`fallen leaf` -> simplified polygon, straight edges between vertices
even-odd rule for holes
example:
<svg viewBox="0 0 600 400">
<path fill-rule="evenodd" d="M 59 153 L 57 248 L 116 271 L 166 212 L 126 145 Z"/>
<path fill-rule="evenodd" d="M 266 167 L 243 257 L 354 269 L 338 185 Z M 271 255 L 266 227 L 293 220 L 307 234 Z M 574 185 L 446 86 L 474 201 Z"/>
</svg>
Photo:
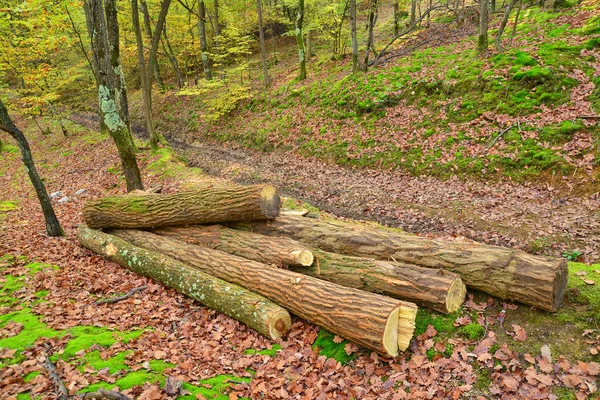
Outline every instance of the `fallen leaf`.
<svg viewBox="0 0 600 400">
<path fill-rule="evenodd" d="M 333 342 L 337 344 L 341 343 L 345 340 L 343 338 L 338 336 L 339 335 L 335 335 L 333 339 Z"/>
<path fill-rule="evenodd" d="M 541 352 L 541 356 L 550 363 L 552 363 L 552 356 L 550 348 L 547 344 L 546 344 L 542 346 L 540 350 Z"/>
<path fill-rule="evenodd" d="M 589 285 L 595 285 L 596 283 L 595 281 L 591 280 L 587 279 L 589 280 L 584 280 L 585 283 Z"/>
</svg>

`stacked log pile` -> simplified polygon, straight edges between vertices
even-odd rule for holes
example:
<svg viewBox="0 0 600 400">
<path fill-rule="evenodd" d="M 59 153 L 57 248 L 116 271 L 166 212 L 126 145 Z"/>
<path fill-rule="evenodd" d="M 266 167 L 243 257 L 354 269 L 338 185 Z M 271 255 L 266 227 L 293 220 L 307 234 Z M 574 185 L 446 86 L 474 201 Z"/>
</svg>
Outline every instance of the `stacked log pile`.
<svg viewBox="0 0 600 400">
<path fill-rule="evenodd" d="M 273 340 L 285 336 L 291 325 L 289 312 L 378 353 L 392 357 L 407 349 L 413 335 L 418 304 L 443 313 L 452 313 L 462 306 L 468 286 L 505 299 L 519 301 L 553 312 L 560 304 L 566 288 L 566 264 L 513 250 L 498 247 L 440 242 L 382 228 L 369 228 L 356 224 L 317 220 L 300 215 L 279 217 L 280 199 L 274 187 L 257 185 L 251 186 L 216 187 L 170 194 L 140 193 L 105 198 L 88 202 L 84 209 L 85 223 L 78 229 L 78 239 L 83 246 L 133 271 L 161 282 L 214 309 L 227 314 Z"/>
</svg>

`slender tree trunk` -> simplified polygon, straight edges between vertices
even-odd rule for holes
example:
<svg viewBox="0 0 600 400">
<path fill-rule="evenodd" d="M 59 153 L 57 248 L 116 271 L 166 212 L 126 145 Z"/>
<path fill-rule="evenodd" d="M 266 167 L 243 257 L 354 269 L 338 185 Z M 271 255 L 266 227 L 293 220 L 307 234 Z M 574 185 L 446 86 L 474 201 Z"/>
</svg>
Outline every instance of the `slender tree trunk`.
<svg viewBox="0 0 600 400">
<path fill-rule="evenodd" d="M 29 145 L 25 136 L 14 124 L 10 117 L 6 108 L 0 99 L 0 129 L 10 134 L 16 141 L 20 149 L 23 163 L 27 171 L 43 211 L 46 224 L 46 230 L 49 236 L 55 237 L 65 235 L 56 216 L 52 206 L 44 184 L 38 173 L 34 163 Z"/>
<path fill-rule="evenodd" d="M 96 70 L 95 66 L 92 62 L 84 45 L 83 40 L 81 34 L 74 21 L 67 5 L 64 6 L 64 7 L 69 19 L 72 28 L 78 39 L 79 44 L 82 52 L 87 62 L 94 77 L 97 86 L 98 83 L 98 79 Z"/>
<path fill-rule="evenodd" d="M 394 7 L 394 36 L 398 36 L 399 32 L 399 5 L 398 1 L 400 0 L 394 0 L 393 9 Z"/>
<path fill-rule="evenodd" d="M 152 149 L 157 149 L 160 138 L 154 127 L 152 112 L 152 79 L 154 75 L 154 65 L 158 62 L 156 57 L 161 33 L 165 24 L 167 15 L 171 0 L 163 0 L 160 13 L 156 25 L 155 34 L 152 41 L 147 68 L 144 53 L 144 47 L 140 25 L 137 0 L 131 0 L 132 14 L 132 23 L 136 38 L 139 65 L 146 124 Z"/>
<path fill-rule="evenodd" d="M 351 36 L 352 58 L 352 68 L 353 74 L 359 70 L 359 65 L 358 56 L 359 58 L 358 49 L 357 30 L 356 11 L 357 13 L 356 6 L 356 0 L 350 0 L 350 14 Z"/>
<path fill-rule="evenodd" d="M 173 67 L 173 69 L 177 78 L 178 86 L 181 89 L 184 85 L 184 80 L 183 75 L 180 68 L 177 60 L 171 46 L 167 31 L 166 25 L 163 29 L 162 34 L 161 44 L 165 53 L 166 53 Z"/>
<path fill-rule="evenodd" d="M 505 11 L 503 19 L 497 33 L 495 40 L 495 46 L 498 51 L 502 51 L 501 37 L 503 33 L 508 21 L 512 10 L 517 0 L 510 0 L 510 1 Z"/>
<path fill-rule="evenodd" d="M 257 0 L 257 4 L 258 24 L 260 41 L 261 51 L 261 57 L 263 73 L 263 82 L 266 89 L 270 86 L 270 79 L 268 73 L 266 57 L 266 49 L 264 31 L 262 13 L 262 7 L 261 0 Z"/>
<path fill-rule="evenodd" d="M 90 24 L 93 32 L 92 39 L 93 47 L 97 57 L 99 82 L 98 89 L 99 108 L 101 113 L 101 129 L 112 137 L 119 153 L 128 191 L 138 189 L 143 190 L 141 175 L 135 155 L 136 150 L 131 133 L 129 121 L 127 93 L 120 59 L 119 40 L 119 29 L 117 21 L 117 14 L 115 0 L 87 0 L 89 11 Z"/>
<path fill-rule="evenodd" d="M 410 27 L 413 27 L 416 23 L 416 16 L 417 4 L 417 0 L 411 0 L 411 4 L 410 21 Z"/>
<path fill-rule="evenodd" d="M 485 53 L 488 48 L 488 31 L 489 17 L 488 10 L 489 0 L 480 0 L 480 25 L 478 43 L 478 49 L 479 53 Z"/>
<path fill-rule="evenodd" d="M 140 7 L 142 11 L 144 25 L 146 33 L 147 38 L 151 43 L 153 40 L 153 34 L 150 22 L 150 18 L 148 8 L 145 0 L 140 0 Z M 153 66 L 154 70 L 154 75 L 158 86 L 163 90 L 167 87 L 166 86 L 163 80 L 160 72 L 160 68 L 158 58 L 156 58 Z"/>
<path fill-rule="evenodd" d="M 522 9 L 523 0 L 519 0 L 519 2 L 517 10 L 513 27 L 511 35 L 509 41 L 509 46 L 512 45 L 512 42 L 514 38 L 515 37 L 519 19 L 521 9 Z"/>
<path fill-rule="evenodd" d="M 491 0 L 491 10 L 492 14 L 495 13 L 496 9 L 496 0 Z"/>
<path fill-rule="evenodd" d="M 369 11 L 368 20 L 367 43 L 364 60 L 363 68 L 364 72 L 368 70 L 368 65 L 370 53 L 372 48 L 374 44 L 374 38 L 373 33 L 374 27 L 377 17 L 378 5 L 377 0 L 371 0 L 371 6 Z"/>
<path fill-rule="evenodd" d="M 299 59 L 299 64 L 300 70 L 298 78 L 300 80 L 304 80 L 306 77 L 306 61 L 304 45 L 303 34 L 304 6 L 304 0 L 298 0 L 298 10 L 296 18 L 296 28 L 295 32 L 298 49 Z"/>
<path fill-rule="evenodd" d="M 206 16 L 205 5 L 204 0 L 199 0 L 198 5 L 199 12 L 198 25 L 200 42 L 201 50 L 201 55 L 205 77 L 206 80 L 212 80 L 212 74 L 209 57 L 207 51 L 206 27 L 205 26 Z"/>
</svg>

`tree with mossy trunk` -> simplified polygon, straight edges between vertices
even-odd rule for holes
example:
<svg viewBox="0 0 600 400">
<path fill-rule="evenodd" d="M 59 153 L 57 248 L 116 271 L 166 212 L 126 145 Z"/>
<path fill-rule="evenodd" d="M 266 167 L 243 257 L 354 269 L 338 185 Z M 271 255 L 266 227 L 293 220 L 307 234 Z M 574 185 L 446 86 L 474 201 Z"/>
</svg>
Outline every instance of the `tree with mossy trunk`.
<svg viewBox="0 0 600 400">
<path fill-rule="evenodd" d="M 6 108 L 0 99 L 0 129 L 10 134 L 16 141 L 20 149 L 23 163 L 28 173 L 30 179 L 34 187 L 43 211 L 46 223 L 46 230 L 49 236 L 64 236 L 64 232 L 61 227 L 52 206 L 44 184 L 39 175 L 35 166 L 28 142 L 22 131 L 18 129 L 11 119 Z"/>
<path fill-rule="evenodd" d="M 115 0 L 86 0 L 85 5 L 87 9 L 86 17 L 91 28 L 91 38 L 95 59 L 97 63 L 98 83 L 98 96 L 101 120 L 101 130 L 109 134 L 114 141 L 119 153 L 128 191 L 138 189 L 143 190 L 141 175 L 136 158 L 136 148 L 132 138 L 129 120 L 127 93 L 120 59 L 119 40 L 119 30 Z"/>
</svg>

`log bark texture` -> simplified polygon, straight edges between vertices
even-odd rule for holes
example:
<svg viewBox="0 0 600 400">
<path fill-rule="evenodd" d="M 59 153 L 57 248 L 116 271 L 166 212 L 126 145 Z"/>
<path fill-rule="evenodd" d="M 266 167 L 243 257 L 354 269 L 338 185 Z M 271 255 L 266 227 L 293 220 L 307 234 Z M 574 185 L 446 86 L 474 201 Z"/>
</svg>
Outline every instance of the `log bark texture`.
<svg viewBox="0 0 600 400">
<path fill-rule="evenodd" d="M 223 222 L 262 219 L 272 219 L 278 216 L 280 205 L 280 199 L 275 188 L 271 186 L 254 185 L 256 186 L 236 186 L 207 188 L 170 194 L 149 194 L 137 195 L 131 194 L 123 196 L 107 197 L 98 200 L 90 201 L 84 206 L 84 220 L 88 226 L 95 229 L 102 228 L 146 228 L 195 224 L 218 223 Z"/>
<path fill-rule="evenodd" d="M 134 272 L 156 280 L 215 310 L 219 311 L 243 323 L 269 338 L 274 340 L 284 335 L 289 331 L 291 324 L 291 319 L 288 311 L 262 296 L 252 292 L 242 287 L 214 277 L 188 265 L 161 254 L 138 247 L 114 236 L 80 225 L 77 232 L 78 241 L 88 249 Z"/>
<path fill-rule="evenodd" d="M 133 230 L 114 230 L 113 234 L 131 243 L 182 261 L 200 270 L 214 275 L 229 282 L 236 283 L 264 296 L 286 308 L 295 314 L 338 335 L 386 356 L 395 356 L 407 348 L 413 335 L 417 306 L 412 303 L 405 302 L 355 289 L 345 287 L 290 271 L 280 269 L 216 250 L 194 245 L 148 232 Z"/>
<path fill-rule="evenodd" d="M 241 231 L 216 225 L 210 226 L 164 227 L 152 231 L 160 236 L 166 236 L 192 244 L 208 247 L 266 264 L 273 264 L 277 266 L 295 266 L 304 268 L 313 264 L 314 255 L 308 248 L 297 241 L 283 237 L 273 237 Z"/>
<path fill-rule="evenodd" d="M 448 242 L 420 237 L 395 231 L 336 221 L 315 220 L 303 217 L 282 217 L 270 222 L 258 223 L 241 223 L 233 225 L 234 227 L 273 236 L 285 235 L 313 247 L 332 252 L 409 263 L 431 268 L 440 268 L 456 273 L 467 286 L 501 298 L 534 306 L 547 311 L 556 311 L 562 302 L 567 286 L 568 274 L 566 261 L 533 255 L 517 250 L 503 247 L 466 243 Z"/>
<path fill-rule="evenodd" d="M 408 301 L 445 313 L 455 312 L 465 300 L 466 288 L 459 276 L 449 271 L 427 268 L 414 265 L 383 261 L 370 258 L 343 255 L 315 249 L 311 251 L 298 241 L 284 237 L 271 237 L 251 232 L 240 231 L 219 226 L 195 226 L 191 227 L 168 227 L 155 230 L 157 234 L 194 244 L 212 248 L 266 264 L 287 265 L 294 271 L 345 286 L 381 294 Z M 297 260 L 303 250 L 309 253 L 311 262 L 303 265 Z M 312 263 L 313 253 L 317 257 L 316 262 Z"/>
</svg>

